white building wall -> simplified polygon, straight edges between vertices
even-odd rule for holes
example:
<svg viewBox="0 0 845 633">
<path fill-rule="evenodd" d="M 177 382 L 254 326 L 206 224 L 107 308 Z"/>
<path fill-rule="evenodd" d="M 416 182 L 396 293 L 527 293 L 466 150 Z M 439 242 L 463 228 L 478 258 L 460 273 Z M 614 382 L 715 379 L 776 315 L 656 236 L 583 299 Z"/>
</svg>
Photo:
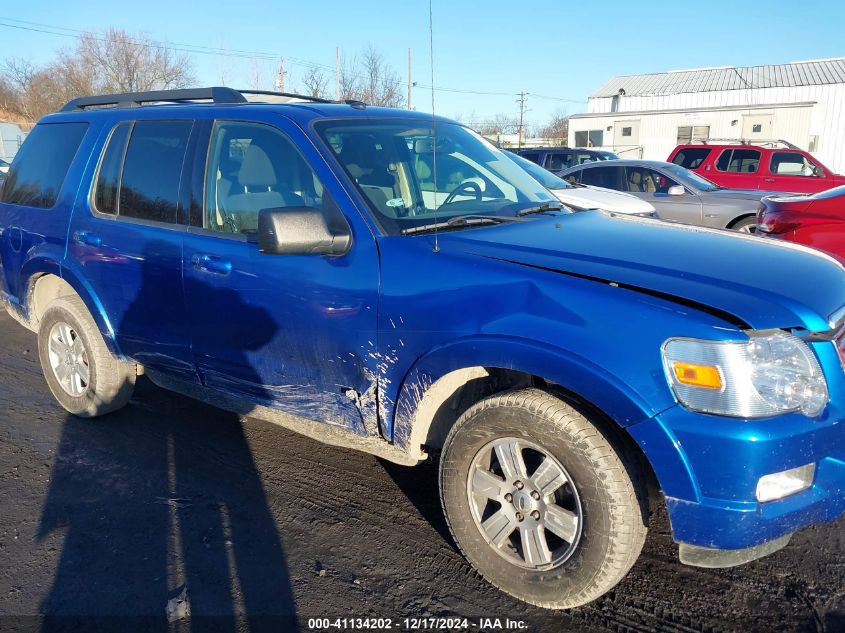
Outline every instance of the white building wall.
<svg viewBox="0 0 845 633">
<path fill-rule="evenodd" d="M 758 112 L 761 105 L 814 102 L 808 126 L 780 127 L 789 134 L 775 135 L 807 150 L 811 136 L 818 136 L 818 145 L 814 153 L 827 166 L 841 173 L 845 170 L 845 85 L 841 84 L 826 85 L 732 90 L 648 96 L 635 95 L 618 97 L 616 118 L 627 112 L 660 111 L 682 109 L 703 111 L 707 109 L 731 106 L 740 106 L 750 112 Z M 610 114 L 613 104 L 613 97 L 589 98 L 588 114 Z M 570 124 L 570 145 L 574 139 L 572 122 L 580 120 L 574 118 Z M 727 138 L 739 138 L 741 127 Z M 650 146 L 644 145 L 644 153 L 655 153 Z M 646 118 L 655 114 L 639 115 L 644 125 Z M 778 109 L 776 120 L 787 113 Z M 717 135 L 711 127 L 711 137 L 722 137 L 721 133 Z M 641 145 L 644 139 L 641 130 Z M 664 145 L 668 139 L 661 139 Z M 674 136 L 671 141 L 674 148 Z"/>
</svg>

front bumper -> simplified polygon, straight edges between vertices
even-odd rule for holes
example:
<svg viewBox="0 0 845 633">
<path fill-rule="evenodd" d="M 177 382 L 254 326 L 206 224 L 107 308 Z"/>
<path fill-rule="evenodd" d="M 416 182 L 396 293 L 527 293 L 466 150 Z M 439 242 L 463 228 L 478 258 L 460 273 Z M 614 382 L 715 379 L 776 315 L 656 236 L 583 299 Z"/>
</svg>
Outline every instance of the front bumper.
<svg viewBox="0 0 845 633">
<path fill-rule="evenodd" d="M 800 414 L 791 414 L 763 420 L 734 419 L 691 412 L 678 405 L 649 420 L 628 428 L 651 462 L 665 496 L 674 540 L 690 546 L 720 550 L 744 550 L 772 542 L 814 523 L 834 520 L 845 514 L 845 411 L 831 402 L 819 418 L 810 419 Z M 763 503 L 756 501 L 756 486 L 761 477 L 809 464 L 816 463 L 815 477 L 811 488 L 779 500 Z"/>
</svg>

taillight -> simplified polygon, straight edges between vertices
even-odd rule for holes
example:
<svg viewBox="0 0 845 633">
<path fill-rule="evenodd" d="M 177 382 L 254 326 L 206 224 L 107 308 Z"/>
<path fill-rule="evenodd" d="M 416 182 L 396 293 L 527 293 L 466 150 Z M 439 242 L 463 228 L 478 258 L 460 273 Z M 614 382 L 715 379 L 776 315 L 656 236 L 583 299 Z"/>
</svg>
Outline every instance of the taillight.
<svg viewBox="0 0 845 633">
<path fill-rule="evenodd" d="M 787 212 L 769 209 L 765 202 L 762 201 L 758 209 L 757 220 L 757 230 L 763 232 L 771 234 L 784 234 L 797 228 L 801 223 Z"/>
</svg>

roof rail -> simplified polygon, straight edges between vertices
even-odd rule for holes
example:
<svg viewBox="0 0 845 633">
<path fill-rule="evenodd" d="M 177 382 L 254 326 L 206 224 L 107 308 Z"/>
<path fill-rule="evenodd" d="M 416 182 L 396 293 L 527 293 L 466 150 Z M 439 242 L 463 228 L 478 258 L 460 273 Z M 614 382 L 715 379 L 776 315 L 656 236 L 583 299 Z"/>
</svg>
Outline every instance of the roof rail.
<svg viewBox="0 0 845 633">
<path fill-rule="evenodd" d="M 705 140 L 695 141 L 690 144 L 701 144 L 705 145 L 715 143 L 759 146 L 774 146 L 781 145 L 790 149 L 799 150 L 799 147 L 783 139 L 747 139 L 725 138 L 710 138 Z"/>
<path fill-rule="evenodd" d="M 300 99 L 312 102 L 321 103 L 339 103 L 335 101 L 314 96 L 305 95 L 296 93 L 281 92 L 249 89 L 240 89 L 236 91 L 243 95 L 258 95 L 275 96 L 296 99 Z"/>
<path fill-rule="evenodd" d="M 177 89 L 127 93 L 82 97 L 71 100 L 62 108 L 62 112 L 81 110 L 89 107 L 108 106 L 120 108 L 138 107 L 145 103 L 211 100 L 215 103 L 243 103 L 247 101 L 239 91 L 225 87 L 211 87 L 209 88 Z"/>
<path fill-rule="evenodd" d="M 171 103 L 205 101 L 211 101 L 216 104 L 229 104 L 248 103 L 247 95 L 259 95 L 274 96 L 320 103 L 338 103 L 334 101 L 312 96 L 293 93 L 245 89 L 239 90 L 227 87 L 210 87 L 206 88 L 177 89 L 114 94 L 76 98 L 66 103 L 61 110 L 62 112 L 77 111 L 92 107 L 108 107 L 125 108 L 138 107 L 146 103 Z M 361 106 L 360 102 L 355 101 L 353 105 Z"/>
</svg>

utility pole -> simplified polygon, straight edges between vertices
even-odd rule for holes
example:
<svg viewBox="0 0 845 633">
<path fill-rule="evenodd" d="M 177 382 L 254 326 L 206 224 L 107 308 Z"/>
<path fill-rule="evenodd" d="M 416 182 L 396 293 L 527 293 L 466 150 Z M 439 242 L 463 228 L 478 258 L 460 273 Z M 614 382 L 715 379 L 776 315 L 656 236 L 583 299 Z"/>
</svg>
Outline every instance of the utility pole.
<svg viewBox="0 0 845 633">
<path fill-rule="evenodd" d="M 517 93 L 520 112 L 518 132 L 518 147 L 521 148 L 522 146 L 524 134 L 524 117 L 526 110 L 526 98 L 529 93 L 521 92 Z"/>
<path fill-rule="evenodd" d="M 407 106 L 408 110 L 413 110 L 412 93 L 412 55 L 411 48 L 408 48 L 408 83 L 407 102 Z"/>
<path fill-rule="evenodd" d="M 285 78 L 286 74 L 284 57 L 280 57 L 279 64 L 275 86 L 276 91 L 281 92 L 285 92 Z"/>
<path fill-rule="evenodd" d="M 340 51 L 339 47 L 336 47 L 336 100 L 339 101 L 341 97 L 340 92 Z"/>
</svg>

